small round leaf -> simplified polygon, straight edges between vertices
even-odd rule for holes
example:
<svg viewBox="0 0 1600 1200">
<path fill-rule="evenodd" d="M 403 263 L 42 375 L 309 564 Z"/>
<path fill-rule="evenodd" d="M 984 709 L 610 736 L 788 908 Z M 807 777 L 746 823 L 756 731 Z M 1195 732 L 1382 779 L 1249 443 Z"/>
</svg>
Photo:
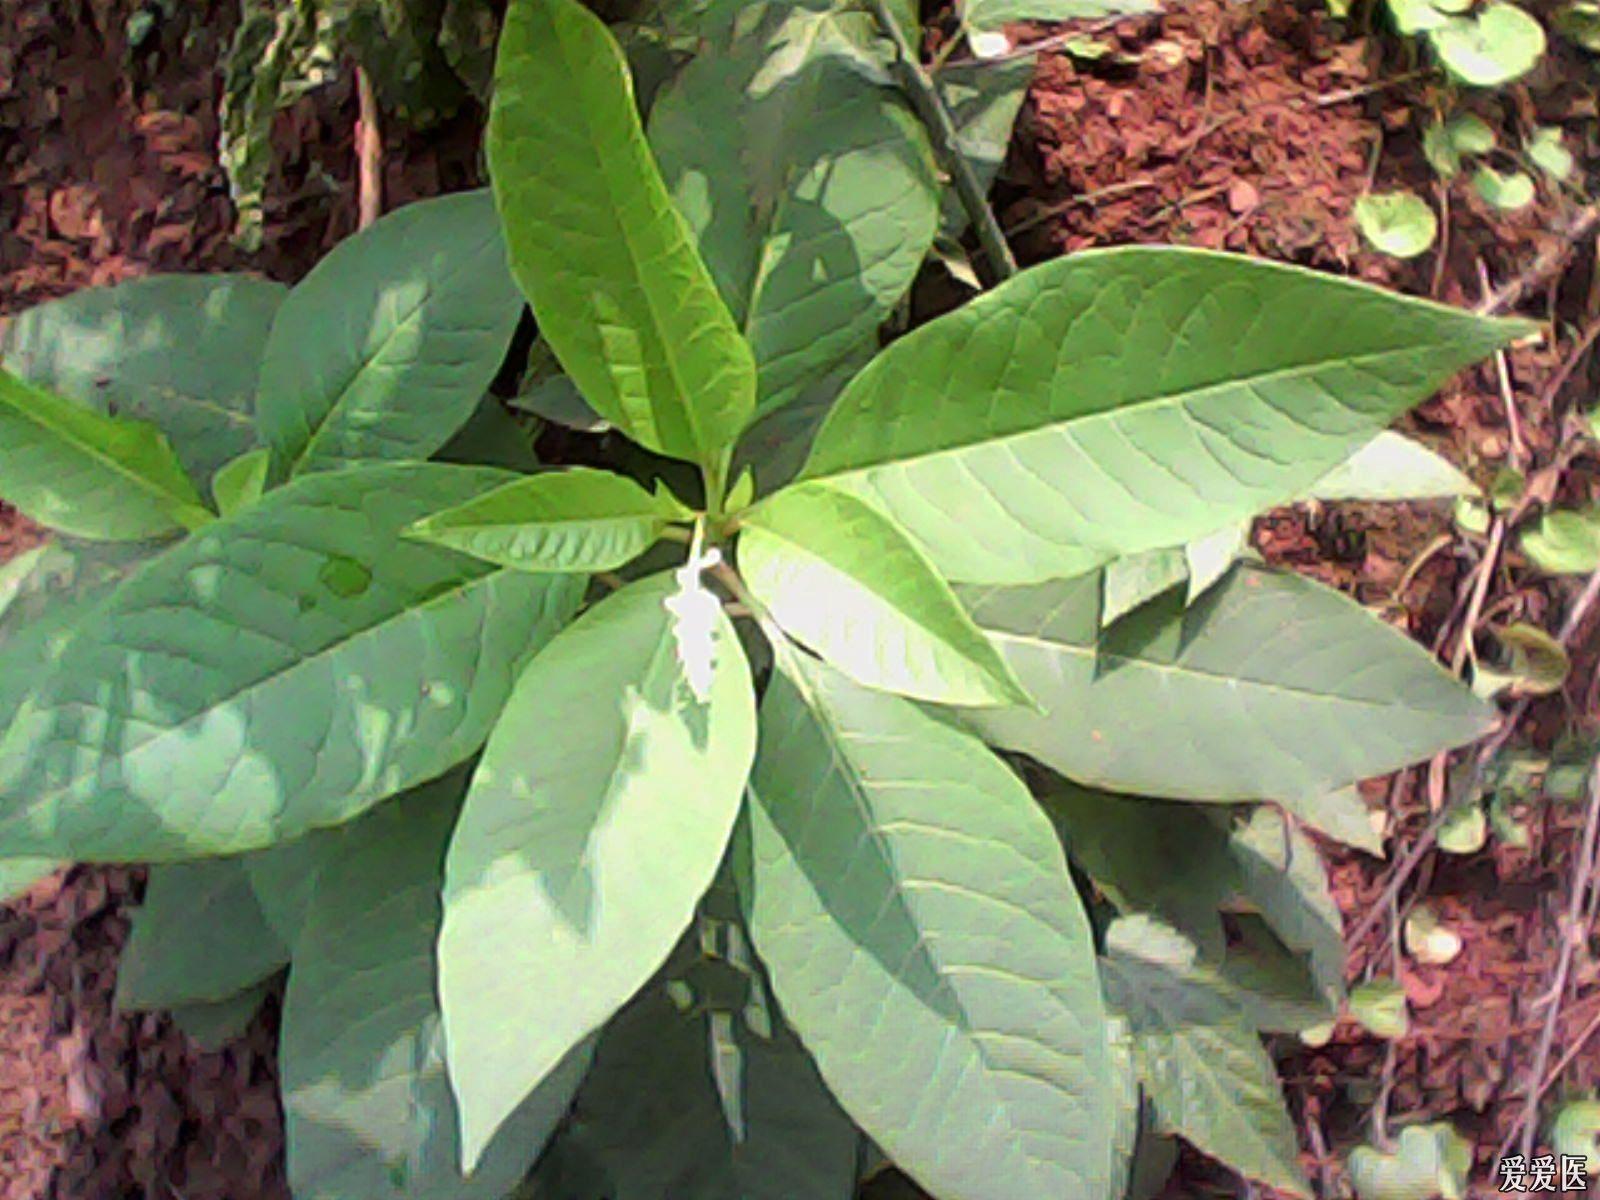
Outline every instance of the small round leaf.
<svg viewBox="0 0 1600 1200">
<path fill-rule="evenodd" d="M 1544 53 L 1546 40 L 1542 27 L 1536 19 L 1514 5 L 1507 3 L 1491 3 L 1473 17 L 1456 17 L 1427 32 L 1435 50 L 1448 70 L 1464 82 L 1475 86 L 1492 87 L 1517 79 L 1532 69 Z"/>
<path fill-rule="evenodd" d="M 1487 203 L 1501 210 L 1513 210 L 1523 208 L 1534 200 L 1535 193 L 1534 183 L 1528 175 L 1520 171 L 1503 174 L 1486 165 L 1478 168 L 1473 177 L 1474 188 Z"/>
<path fill-rule="evenodd" d="M 1433 211 L 1422 199 L 1407 190 L 1367 195 L 1356 202 L 1355 215 L 1358 227 L 1368 242 L 1381 252 L 1400 258 L 1411 258 L 1426 252 L 1433 244 L 1437 235 L 1437 219 Z"/>
</svg>

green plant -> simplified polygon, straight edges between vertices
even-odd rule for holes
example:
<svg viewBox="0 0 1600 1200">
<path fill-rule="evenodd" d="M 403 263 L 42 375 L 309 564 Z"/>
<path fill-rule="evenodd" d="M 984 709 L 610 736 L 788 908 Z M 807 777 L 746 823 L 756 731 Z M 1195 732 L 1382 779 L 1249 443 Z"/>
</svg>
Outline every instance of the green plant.
<svg viewBox="0 0 1600 1200">
<path fill-rule="evenodd" d="M 1304 1195 L 1294 1136 L 1261 1035 L 1317 1026 L 1342 1001 L 1343 939 L 1315 850 L 1298 824 L 1365 838 L 1351 783 L 1475 737 L 1488 711 L 1414 644 L 1330 589 L 1238 559 L 1252 515 L 1309 494 L 1394 488 L 1393 417 L 1526 328 L 1236 256 L 1155 247 L 1090 252 L 1040 266 L 871 354 L 938 224 L 922 135 L 880 85 L 871 27 L 826 3 L 748 11 L 655 104 L 648 143 L 616 41 L 576 0 L 513 0 L 501 39 L 488 144 L 494 191 L 411 205 L 346 242 L 292 291 L 227 278 L 149 282 L 47 304 L 15 323 L 0 380 L 0 495 L 69 536 L 0 578 L 0 851 L 20 859 L 154 862 L 119 987 L 126 1006 L 169 1008 L 206 1040 L 237 1027 L 286 964 L 281 1071 L 295 1196 L 500 1197 L 526 1174 L 533 1196 L 851 1195 L 869 1139 L 938 1197 L 1114 1196 L 1160 1175 L 1177 1134 L 1255 1178 Z M 589 468 L 528 472 L 440 460 L 481 457 L 466 434 L 518 321 L 521 289 L 570 383 L 666 486 Z M 804 114 L 848 102 L 874 133 L 856 185 L 840 190 Z M 774 471 L 757 416 L 819 413 L 799 470 Z M 718 105 L 771 136 L 688 119 Z M 515 427 L 496 426 L 501 460 L 526 456 Z"/>
</svg>

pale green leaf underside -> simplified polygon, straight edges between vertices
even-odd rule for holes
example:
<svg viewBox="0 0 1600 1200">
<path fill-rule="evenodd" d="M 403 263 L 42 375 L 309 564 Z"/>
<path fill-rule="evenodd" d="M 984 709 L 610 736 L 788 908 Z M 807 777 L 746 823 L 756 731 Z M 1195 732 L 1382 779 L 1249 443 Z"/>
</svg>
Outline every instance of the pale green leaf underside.
<svg viewBox="0 0 1600 1200">
<path fill-rule="evenodd" d="M 331 472 L 300 479 L 154 559 L 94 608 L 0 737 L 0 843 L 16 853 L 116 861 L 184 858 L 254 849 L 347 819 L 387 795 L 437 775 L 468 756 L 484 739 L 526 657 L 566 620 L 581 599 L 582 578 L 508 572 L 400 536 L 415 519 L 506 482 L 506 472 L 417 463 Z"/>
<path fill-rule="evenodd" d="M 1469 478 L 1442 456 L 1404 435 L 1386 430 L 1313 485 L 1308 494 L 1313 498 L 1323 500 L 1394 501 L 1453 497 L 1474 494 L 1477 489 Z"/>
<path fill-rule="evenodd" d="M 855 1193 L 858 1133 L 827 1091 L 793 1033 L 779 1022 L 769 1038 L 752 1033 L 738 1012 L 681 1011 L 668 995 L 669 980 L 659 978 L 652 981 L 606 1028 L 572 1111 L 535 1175 L 534 1200 L 567 1200 L 576 1195 L 602 1195 L 617 1200 L 851 1200 Z M 712 1023 L 725 1021 L 730 1063 L 714 1062 Z M 736 1138 L 714 1081 L 719 1071 L 742 1125 Z"/>
<path fill-rule="evenodd" d="M 946 578 L 988 583 L 1031 583 L 1083 570 L 1088 560 L 1177 545 L 1296 498 L 1454 372 L 1529 329 L 1523 322 L 1491 320 L 1294 267 L 1190 249 L 1134 247 L 1076 254 L 1038 267 L 895 342 L 848 385 L 818 434 L 802 478 L 827 478 L 873 499 L 920 540 Z"/>
<path fill-rule="evenodd" d="M 265 492 L 271 465 L 271 452 L 267 447 L 262 447 L 247 452 L 219 467 L 211 481 L 212 495 L 219 513 L 228 516 L 256 502 Z"/>
<path fill-rule="evenodd" d="M 1003 660 L 973 624 L 923 553 L 888 519 L 855 496 L 823 485 L 799 485 L 776 494 L 746 514 L 739 544 L 739 564 L 747 585 L 784 630 L 859 683 L 923 699 L 947 703 L 996 704 L 1025 702 L 1027 698 Z"/>
<path fill-rule="evenodd" d="M 0 496 L 37 523 L 65 533 L 92 539 L 128 541 L 162 536 L 204 523 L 210 517 L 164 434 L 153 424 L 107 416 L 0 371 Z"/>
<path fill-rule="evenodd" d="M 1018 780 L 978 742 L 897 697 L 858 688 L 830 669 L 786 654 L 762 704 L 762 736 L 750 809 L 751 858 L 741 883 L 752 935 L 778 1000 L 842 1106 L 895 1161 L 930 1191 L 949 1200 L 1036 1200 L 1041 1196 L 1103 1197 L 1110 1189 L 1110 1064 L 1091 934 L 1053 830 Z"/>
<path fill-rule="evenodd" d="M 650 114 L 650 140 L 674 200 L 699 241 L 701 254 L 753 349 L 758 369 L 758 403 L 763 411 L 794 400 L 806 385 L 837 370 L 877 343 L 878 327 L 909 288 L 934 237 L 939 191 L 927 137 L 896 92 L 863 64 L 864 48 L 876 34 L 870 12 L 842 10 L 837 0 L 807 0 L 798 4 L 747 5 L 732 28 L 718 32 L 655 102 Z"/>
<path fill-rule="evenodd" d="M 653 450 L 710 466 L 734 440 L 754 407 L 755 371 L 753 357 L 696 251 L 689 229 L 670 198 L 642 133 L 625 59 L 604 24 L 573 0 L 513 0 L 503 24 L 487 138 L 491 174 L 516 279 L 531 302 L 542 333 L 590 405 L 634 440 Z"/>
<path fill-rule="evenodd" d="M 558 572 L 615 570 L 650 547 L 670 522 L 688 515 L 670 499 L 649 493 L 630 479 L 604 471 L 581 467 L 519 479 L 467 503 L 429 516 L 412 527 L 409 535 L 469 553 L 487 561 L 524 570 Z"/>
<path fill-rule="evenodd" d="M 258 444 L 252 413 L 261 356 L 276 311 L 289 290 L 281 284 L 242 275 L 154 275 L 103 288 L 86 289 L 24 311 L 12 320 L 0 344 L 6 367 L 23 378 L 100 412 L 153 422 L 172 440 L 175 451 L 194 481 L 208 481 L 220 466 Z"/>
<path fill-rule="evenodd" d="M 441 862 L 456 813 L 461 779 L 453 777 L 391 801 L 340 830 L 316 835 L 314 896 L 297 946 L 284 1006 L 280 1055 L 290 1184 L 297 1200 L 343 1200 L 380 1196 L 396 1200 L 502 1200 L 534 1160 L 570 1101 L 584 1063 L 575 1061 L 519 1109 L 470 1179 L 460 1174 L 456 1111 L 445 1069 L 440 1015 L 435 995 L 434 945 L 438 930 Z"/>
<path fill-rule="evenodd" d="M 224 1000 L 270 976 L 288 962 L 288 951 L 264 917 L 243 862 L 235 857 L 159 865 L 151 869 L 142 906 L 134 911 L 130 935 L 118 962 L 117 1005 L 124 1009 L 159 1009 Z"/>
<path fill-rule="evenodd" d="M 1033 756 L 1073 780 L 1118 791 L 1204 801 L 1309 799 L 1470 740 L 1484 731 L 1492 714 L 1419 646 L 1338 593 L 1305 578 L 1242 564 L 1186 611 L 1176 592 L 1151 602 L 1101 634 L 1098 577 L 1088 576 L 1025 588 L 961 589 L 959 594 L 1042 709 L 973 709 L 966 717 L 987 740 Z"/>
<path fill-rule="evenodd" d="M 619 1009 L 665 960 L 716 872 L 737 814 L 754 751 L 755 717 L 751 677 L 730 621 L 716 609 L 713 636 L 714 665 L 706 700 L 698 699 L 682 664 L 668 601 L 674 576 L 661 574 L 629 585 L 599 603 L 532 660 L 515 687 L 478 766 L 447 861 L 444 925 L 439 948 L 441 989 L 452 1081 L 462 1109 L 464 1163 L 470 1167 L 506 1116 L 540 1080 Z"/>
<path fill-rule="evenodd" d="M 1140 1078 L 1149 1092 L 1164 1126 L 1247 1176 L 1302 1197 L 1311 1194 L 1297 1162 L 1298 1135 L 1287 1113 L 1275 1068 L 1262 1047 L 1258 1033 L 1243 1020 L 1229 998 L 1187 984 L 1181 974 L 1137 960 L 1114 955 L 1105 960 L 1103 971 L 1111 1008 L 1124 1014 L 1131 1024 Z"/>
<path fill-rule="evenodd" d="M 471 415 L 502 362 L 521 310 L 489 192 L 477 191 L 412 203 L 337 245 L 290 294 L 278 312 L 265 350 L 257 399 L 257 417 L 280 473 L 328 470 L 366 460 L 426 459 Z"/>
</svg>

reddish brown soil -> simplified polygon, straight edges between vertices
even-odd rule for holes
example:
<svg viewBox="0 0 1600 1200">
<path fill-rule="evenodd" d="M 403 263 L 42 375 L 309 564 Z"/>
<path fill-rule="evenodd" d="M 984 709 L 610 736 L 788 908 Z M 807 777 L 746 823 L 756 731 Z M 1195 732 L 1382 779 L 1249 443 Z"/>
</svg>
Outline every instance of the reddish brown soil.
<svg viewBox="0 0 1600 1200">
<path fill-rule="evenodd" d="M 1568 210 L 1548 196 L 1522 214 L 1491 214 L 1462 182 L 1437 190 L 1419 154 L 1418 127 L 1444 97 L 1385 57 L 1387 48 L 1333 26 L 1319 6 L 1186 0 L 1180 11 L 1095 33 L 1115 52 L 1094 62 L 1046 54 L 997 195 L 999 213 L 1025 261 L 1091 245 L 1162 240 L 1233 249 L 1355 275 L 1465 305 L 1506 280 L 1560 243 Z M 268 200 L 265 251 L 245 257 L 229 242 L 231 211 L 215 155 L 218 52 L 231 30 L 232 4 L 208 0 L 161 26 L 154 46 L 130 55 L 123 41 L 130 0 L 0 0 L 0 128 L 23 133 L 0 143 L 0 317 L 43 299 L 148 271 L 250 269 L 293 280 L 354 226 L 353 97 L 340 84 L 282 117 L 276 132 L 281 167 Z M 216 1054 L 199 1053 L 164 1018 L 116 1016 L 110 1008 L 116 957 L 141 880 L 134 871 L 78 868 L 45 883 L 0 915 L 0 1200 L 99 1200 L 117 1196 L 226 1200 L 283 1197 L 270 1005 L 245 1038 Z M 1401 966 L 1415 1021 L 1388 1064 L 1390 1127 L 1425 1116 L 1448 1118 L 1477 1139 L 1482 1178 L 1517 1111 L 1552 963 L 1576 809 L 1538 805 L 1527 850 L 1431 857 L 1406 895 L 1426 895 L 1466 943 L 1449 967 Z M 1340 506 L 1275 513 L 1258 524 L 1257 545 L 1268 557 L 1348 590 L 1426 643 L 1449 648 L 1466 578 L 1483 547 L 1457 538 L 1401 579 L 1450 522 L 1438 506 Z M 1507 375 L 1531 461 L 1548 462 L 1574 401 L 1595 395 L 1593 360 L 1574 355 L 1577 338 L 1595 313 L 1586 289 L 1592 254 L 1530 288 L 1522 311 L 1560 320 L 1554 336 L 1508 355 Z M 1322 1193 L 1336 1196 L 1341 1154 L 1368 1134 L 1367 1116 L 1386 1076 L 1386 1047 L 1345 1024 L 1325 1049 L 1283 1048 L 1287 1088 Z M 1484 480 L 1513 448 L 1497 375 L 1473 371 L 1412 417 L 1411 428 Z M 1351 207 L 1365 189 L 1404 183 L 1448 203 L 1445 251 L 1401 265 L 1364 249 L 1352 228 Z M 1582 68 L 1560 58 L 1530 84 L 1472 102 L 1497 129 L 1563 121 L 1575 147 L 1594 140 L 1595 102 Z M 1334 893 L 1352 922 L 1374 904 L 1398 849 L 1425 823 L 1434 797 L 1419 774 L 1396 788 L 1373 784 L 1368 798 L 1392 814 L 1389 862 L 1326 845 Z M 384 185 L 391 204 L 476 182 L 476 128 L 471 116 L 432 138 L 388 137 Z M 1600 1084 L 1600 1041 L 1580 1042 L 1600 1013 L 1600 971 L 1584 956 L 1561 1022 L 1556 1054 L 1573 1053 L 1557 1091 Z M 1493 580 L 1487 611 L 1552 627 L 1571 597 L 1511 555 Z M 1593 631 L 1584 640 L 1568 695 L 1541 702 L 1514 744 L 1546 746 L 1562 724 L 1595 722 Z M 1242 1195 L 1239 1180 L 1188 1154 L 1169 1196 Z M 1597 464 L 1580 458 L 1574 470 L 1547 475 L 1543 494 L 1570 500 L 1596 493 Z M 1385 929 L 1352 948 L 1352 977 L 1390 969 Z M 0 559 L 37 535 L 0 508 Z"/>
</svg>

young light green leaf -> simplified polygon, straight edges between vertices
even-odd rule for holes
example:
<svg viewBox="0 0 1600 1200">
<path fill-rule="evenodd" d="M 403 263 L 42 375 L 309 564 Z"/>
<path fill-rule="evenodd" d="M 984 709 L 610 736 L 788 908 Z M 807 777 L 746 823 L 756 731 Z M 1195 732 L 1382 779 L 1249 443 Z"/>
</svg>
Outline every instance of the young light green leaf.
<svg viewBox="0 0 1600 1200">
<path fill-rule="evenodd" d="M 1241 1014 L 1233 996 L 1196 984 L 1189 964 L 1163 959 L 1164 944 L 1152 942 L 1159 925 L 1122 918 L 1112 924 L 1102 971 L 1110 1007 L 1127 1018 L 1131 1026 L 1139 1077 L 1150 1093 L 1162 1125 L 1246 1175 L 1296 1196 L 1312 1195 L 1297 1161 L 1298 1137 L 1287 1112 L 1275 1068 L 1263 1050 L 1258 1033 Z"/>
<path fill-rule="evenodd" d="M 960 589 L 958 593 L 1040 708 L 968 709 L 965 717 L 988 741 L 1032 756 L 1072 779 L 1117 791 L 1211 801 L 1306 799 L 1403 765 L 1482 734 L 1492 714 L 1420 647 L 1345 597 L 1308 579 L 1243 563 L 1187 610 L 1175 592 L 1146 605 L 1101 634 L 1099 578 L 1091 576 L 1025 588 Z"/>
<path fill-rule="evenodd" d="M 1443 6 L 1437 5 L 1431 0 L 1387 0 L 1387 7 L 1394 21 L 1398 32 L 1408 35 L 1425 32 L 1442 27 L 1450 18 Z"/>
<path fill-rule="evenodd" d="M 1530 329 L 1526 323 L 1488 319 L 1291 267 L 1189 249 L 1132 247 L 1075 254 L 1037 267 L 893 343 L 848 385 L 818 435 L 801 477 L 830 480 L 878 502 L 927 549 L 947 579 L 994 583 L 1037 582 L 1083 568 L 1083 561 L 1176 545 L 1295 498 L 1459 368 Z"/>
<path fill-rule="evenodd" d="M 1546 47 L 1546 38 L 1540 21 L 1516 5 L 1495 0 L 1470 16 L 1452 16 L 1428 33 L 1432 46 L 1447 69 L 1462 81 L 1473 86 L 1494 87 L 1510 82 L 1531 71 L 1543 55 Z"/>
<path fill-rule="evenodd" d="M 1400 1131 L 1396 1148 L 1392 1153 L 1370 1146 L 1360 1146 L 1349 1155 L 1348 1170 L 1358 1200 L 1414 1200 L 1418 1197 L 1438 1197 L 1442 1200 L 1463 1200 L 1467 1195 L 1474 1154 L 1471 1143 L 1459 1135 L 1448 1121 L 1408 1126 Z"/>
<path fill-rule="evenodd" d="M 152 422 L 171 439 L 178 457 L 193 480 L 209 480 L 220 466 L 258 444 L 252 412 L 260 361 L 274 315 L 288 291 L 282 284 L 240 275 L 156 275 L 78 292 L 18 313 L 0 339 L 0 357 L 17 376 L 103 414 Z"/>
<path fill-rule="evenodd" d="M 1587 574 L 1600 567 L 1600 507 L 1579 510 L 1554 510 L 1545 513 L 1534 526 L 1521 534 L 1520 541 L 1525 554 L 1542 570 L 1556 574 Z"/>
<path fill-rule="evenodd" d="M 965 0 L 961 10 L 968 25 L 977 30 L 997 30 L 1007 23 L 1023 21 L 1057 22 L 1087 18 L 1095 19 L 1126 14 L 1152 11 L 1157 7 L 1153 0 Z"/>
<path fill-rule="evenodd" d="M 650 449 L 712 467 L 720 461 L 755 407 L 755 369 L 752 354 L 720 297 L 644 141 L 625 58 L 603 23 L 574 0 L 512 0 L 501 35 L 487 139 L 490 170 L 516 279 L 532 303 L 542 333 L 591 406 L 630 437 Z"/>
<path fill-rule="evenodd" d="M 1408 437 L 1392 431 L 1384 431 L 1312 486 L 1308 496 L 1320 500 L 1394 501 L 1456 497 L 1476 494 L 1477 489 L 1472 480 L 1440 455 Z"/>
<path fill-rule="evenodd" d="M 630 584 L 602 601 L 551 642 L 525 669 L 485 749 L 450 848 L 446 872 L 444 924 L 439 946 L 440 986 L 452 1083 L 461 1106 L 464 1166 L 470 1169 L 509 1112 L 578 1044 L 608 1020 L 665 960 L 715 873 L 737 815 L 755 745 L 755 714 L 750 674 L 731 624 L 718 606 L 711 632 L 712 674 L 706 700 L 697 695 L 677 652 L 670 611 L 674 578 L 663 574 Z M 580 980 L 582 987 L 552 987 L 551 980 Z"/>
<path fill-rule="evenodd" d="M 1437 838 L 1440 849 L 1452 854 L 1465 855 L 1477 853 L 1486 845 L 1488 834 L 1487 820 L 1479 798 L 1470 798 L 1453 805 L 1441 824 Z"/>
<path fill-rule="evenodd" d="M 970 1200 L 1034 1200 L 1043 1195 L 1106 1196 L 1110 1190 L 1112 1105 L 1109 1052 L 1090 929 L 1054 834 L 1018 779 L 975 740 L 898 697 L 857 687 L 829 668 L 787 651 L 764 699 L 750 819 L 750 855 L 740 881 L 751 933 L 780 1005 L 844 1109 L 900 1166 L 934 1194 Z"/>
<path fill-rule="evenodd" d="M 1600 4 L 1592 0 L 1574 0 L 1561 6 L 1553 15 L 1551 24 L 1563 37 L 1592 53 L 1600 53 Z"/>
<path fill-rule="evenodd" d="M 61 868 L 62 864 L 53 860 L 38 858 L 0 858 L 0 903 L 7 903 L 18 899 L 35 885 Z"/>
<path fill-rule="evenodd" d="M 155 861 L 250 850 L 343 821 L 390 794 L 440 774 L 480 746 L 526 658 L 570 617 L 581 597 L 583 579 L 497 570 L 450 551 L 407 541 L 401 531 L 427 512 L 467 500 L 507 481 L 507 472 L 434 464 L 393 465 L 306 476 L 159 556 L 91 609 L 0 737 L 0 841 L 16 852 L 90 860 Z"/>
<path fill-rule="evenodd" d="M 1436 911 L 1424 902 L 1416 906 L 1407 916 L 1403 925 L 1404 941 L 1407 952 L 1419 962 L 1431 965 L 1445 965 L 1457 958 L 1463 949 L 1463 940 L 1460 934 L 1442 921 Z"/>
<path fill-rule="evenodd" d="M 0 496 L 37 523 L 62 532 L 90 539 L 133 541 L 173 534 L 205 524 L 211 518 L 166 438 L 154 424 L 103 415 L 0 370 Z"/>
<path fill-rule="evenodd" d="M 1555 181 L 1566 181 L 1572 177 L 1576 166 L 1573 154 L 1564 143 L 1562 129 L 1557 126 L 1542 126 L 1535 129 L 1526 142 L 1525 151 L 1532 162 Z"/>
<path fill-rule="evenodd" d="M 223 1001 L 273 974 L 289 961 L 288 950 L 264 918 L 243 861 L 236 858 L 220 858 L 152 867 L 142 906 L 134 912 L 131 931 L 119 961 L 116 1003 L 123 1010 L 167 1009 L 182 1005 Z"/>
<path fill-rule="evenodd" d="M 1405 991 L 1402 985 L 1394 979 L 1377 977 L 1352 988 L 1349 995 L 1350 1016 L 1375 1036 L 1391 1039 L 1405 1036 L 1409 1028 L 1409 1021 Z"/>
<path fill-rule="evenodd" d="M 738 562 L 747 585 L 781 627 L 859 683 L 927 700 L 960 704 L 1028 703 L 1027 695 L 920 550 L 888 519 L 857 497 L 824 485 L 797 485 L 768 499 L 744 515 Z"/>
<path fill-rule="evenodd" d="M 563 1115 L 587 1065 L 587 1050 L 566 1061 L 515 1111 L 470 1178 L 461 1175 L 457 1114 L 446 1072 L 432 954 L 440 922 L 441 864 L 457 811 L 462 778 L 453 775 L 382 806 L 340 830 L 314 835 L 315 883 L 284 1001 L 280 1056 L 290 1185 L 297 1200 L 342 1200 L 379 1196 L 402 1200 L 501 1200 L 523 1176 Z"/>
<path fill-rule="evenodd" d="M 593 1064 L 566 1123 L 535 1175 L 531 1200 L 565 1200 L 578 1195 L 603 1195 L 614 1200 L 651 1200 L 665 1195 L 690 1200 L 738 1197 L 742 1200 L 849 1200 L 854 1195 L 858 1133 L 829 1094 L 793 1033 L 779 1022 L 768 1038 L 758 1034 L 736 1013 L 681 1011 L 671 992 L 682 980 L 655 979 L 607 1026 L 598 1043 Z M 734 1129 L 714 1081 L 722 1078 L 731 1089 L 740 1125 Z M 725 1017 L 731 1027 L 719 1047 L 732 1062 L 725 1064 L 712 1055 L 716 1026 Z"/>
<path fill-rule="evenodd" d="M 1415 257 L 1426 252 L 1437 241 L 1438 221 L 1433 209 L 1422 199 L 1410 191 L 1401 190 L 1387 193 L 1374 193 L 1360 197 L 1355 203 L 1354 214 L 1358 228 L 1365 239 L 1380 252 L 1402 259 Z"/>
<path fill-rule="evenodd" d="M 631 479 L 605 471 L 579 467 L 518 479 L 459 506 L 428 516 L 408 529 L 408 535 L 468 553 L 491 563 L 533 572 L 588 572 L 617 569 L 646 551 L 670 523 L 693 515 L 666 493 L 650 494 Z"/>
<path fill-rule="evenodd" d="M 257 398 L 257 417 L 280 475 L 328 470 L 366 460 L 422 459 L 439 449 L 471 415 L 502 362 L 521 310 L 489 193 L 477 191 L 411 203 L 337 245 L 291 293 L 278 313 L 265 350 Z"/>
<path fill-rule="evenodd" d="M 1454 148 L 1462 155 L 1477 155 L 1486 154 L 1493 150 L 1497 142 L 1496 133 L 1483 119 L 1472 113 L 1461 113 L 1450 120 L 1444 128 Z"/>
<path fill-rule="evenodd" d="M 1525 207 L 1534 201 L 1536 193 L 1533 181 L 1526 173 L 1519 171 L 1502 173 L 1487 165 L 1483 165 L 1476 170 L 1472 179 L 1473 187 L 1485 201 L 1497 209 L 1514 210 Z"/>
<path fill-rule="evenodd" d="M 933 240 L 939 205 L 937 174 L 925 132 L 868 53 L 876 34 L 872 14 L 829 0 L 745 5 L 738 21 L 701 43 L 695 58 L 660 95 L 651 111 L 649 137 L 666 181 L 728 306 L 752 346 L 758 370 L 758 408 L 764 412 L 793 400 L 812 382 L 853 361 L 862 347 L 876 348 L 878 328 L 907 292 Z"/>
<path fill-rule="evenodd" d="M 264 446 L 247 452 L 219 467 L 211 481 L 213 499 L 221 515 L 228 516 L 254 504 L 265 492 L 271 465 L 271 451 Z"/>
<path fill-rule="evenodd" d="M 1551 1125 L 1550 1136 L 1553 1149 L 1561 1156 L 1569 1155 L 1583 1158 L 1585 1175 L 1593 1175 L 1600 1170 L 1600 1100 L 1567 1100 L 1557 1111 Z"/>
</svg>

